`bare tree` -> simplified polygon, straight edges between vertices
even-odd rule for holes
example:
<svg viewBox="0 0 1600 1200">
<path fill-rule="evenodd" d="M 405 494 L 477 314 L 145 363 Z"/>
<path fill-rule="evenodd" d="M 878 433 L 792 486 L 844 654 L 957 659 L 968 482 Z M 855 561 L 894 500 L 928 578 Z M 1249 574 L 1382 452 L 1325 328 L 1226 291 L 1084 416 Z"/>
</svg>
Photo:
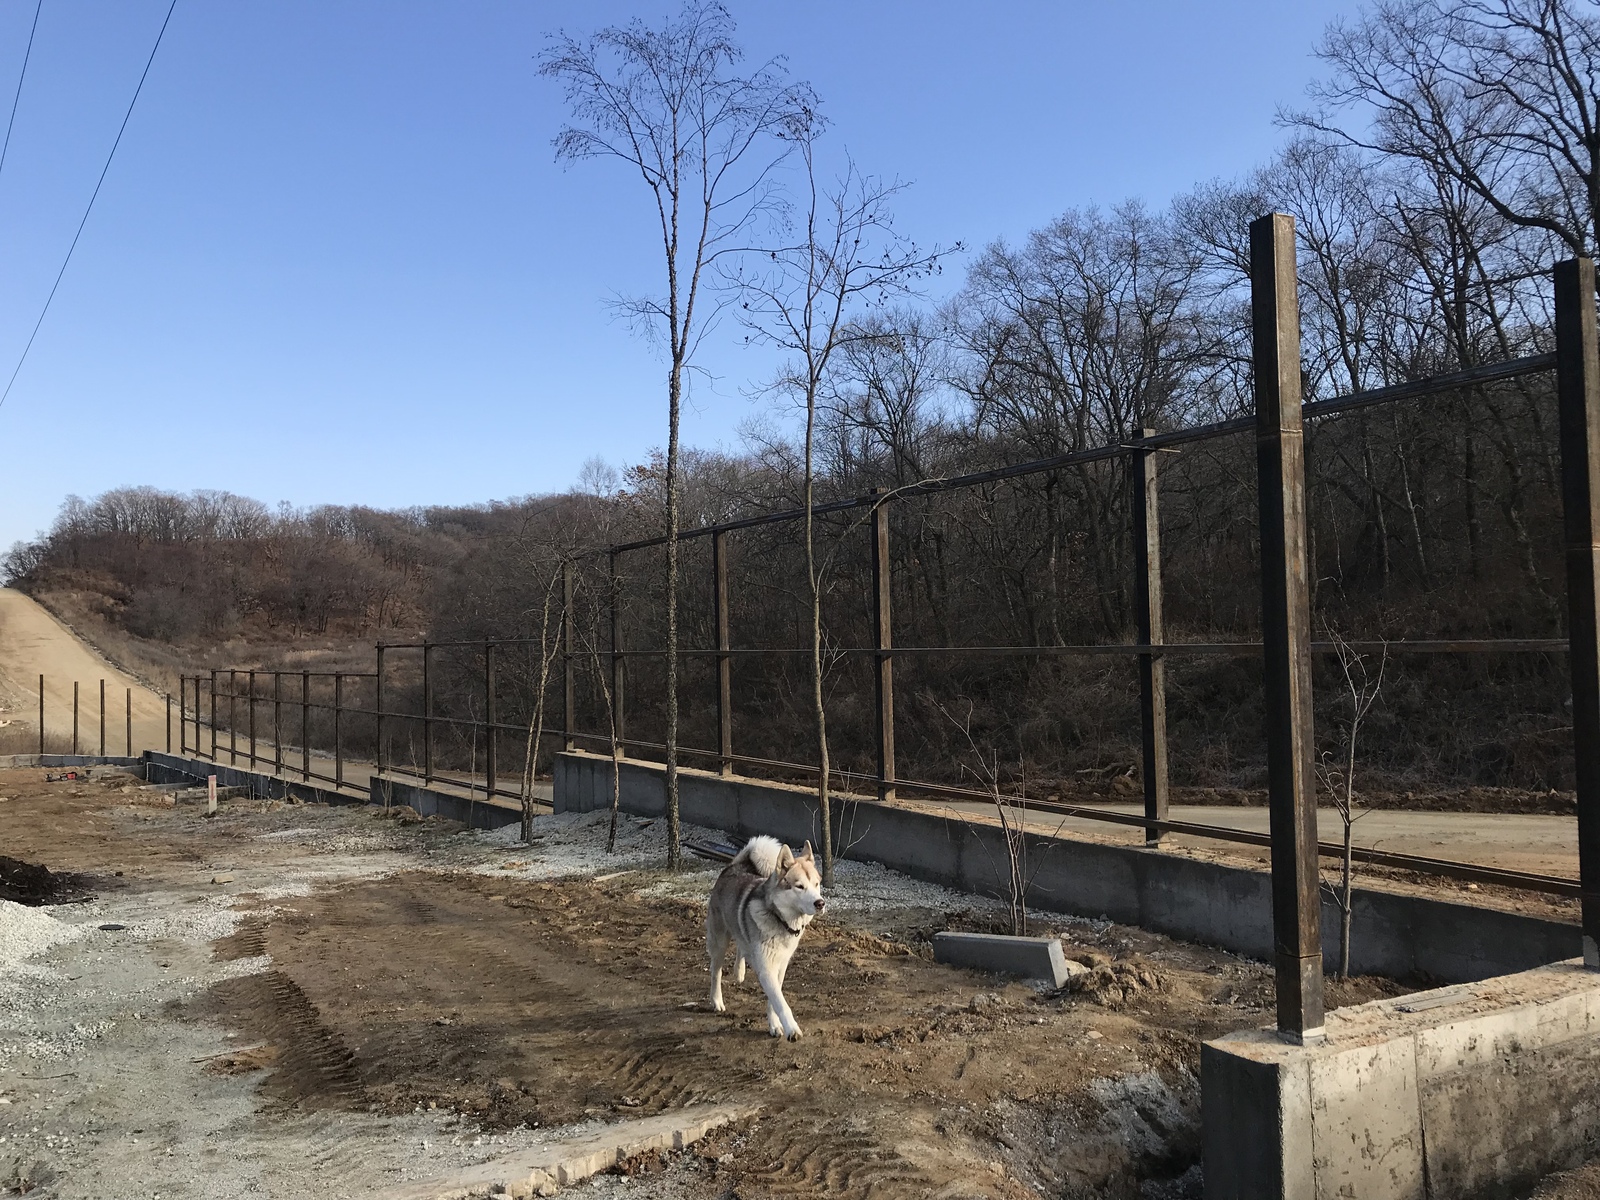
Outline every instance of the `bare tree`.
<svg viewBox="0 0 1600 1200">
<path fill-rule="evenodd" d="M 558 621 L 566 618 L 565 604 L 556 602 L 556 591 L 561 585 L 567 565 L 564 560 L 556 565 L 543 591 L 539 629 L 539 655 L 534 683 L 534 707 L 527 734 L 520 795 L 522 808 L 520 834 L 523 843 L 531 843 L 533 837 L 534 793 L 538 757 L 545 715 L 546 697 L 550 668 L 561 647 L 560 637 L 551 637 L 551 620 L 553 614 Z"/>
<path fill-rule="evenodd" d="M 638 173 L 651 197 L 660 232 L 666 293 L 622 301 L 620 307 L 638 327 L 664 340 L 668 356 L 668 436 L 665 467 L 666 621 L 665 745 L 669 867 L 681 863 L 677 776 L 678 696 L 679 427 L 684 378 L 706 333 L 714 326 L 720 301 L 704 292 L 708 272 L 723 256 L 740 252 L 745 237 L 774 204 L 772 174 L 793 143 L 772 135 L 804 126 L 817 105 L 809 87 L 789 81 L 781 60 L 770 60 L 746 76 L 736 71 L 743 54 L 733 40 L 735 23 L 725 7 L 710 0 L 689 0 L 676 16 L 655 29 L 639 21 L 605 28 L 584 41 L 562 33 L 552 36 L 540 60 L 540 73 L 562 83 L 575 121 L 554 139 L 558 161 L 614 158 Z"/>
<path fill-rule="evenodd" d="M 981 749 L 972 731 L 974 704 L 968 699 L 965 714 L 959 718 L 943 705 L 933 701 L 933 705 L 962 735 L 977 765 L 961 764 L 963 772 L 970 774 L 982 783 L 994 806 L 1000 823 L 1006 860 L 1007 888 L 1012 934 L 1026 937 L 1028 930 L 1027 894 L 1043 864 L 1042 860 L 1029 869 L 1027 830 L 1028 807 L 1024 780 L 1020 780 L 1011 796 L 1004 793 L 997 751 Z M 1064 817 L 1051 836 L 1058 835 L 1065 822 Z"/>
<path fill-rule="evenodd" d="M 1558 239 L 1575 255 L 1591 254 L 1600 242 L 1600 26 L 1592 5 L 1577 0 L 1384 0 L 1353 22 L 1332 25 L 1316 52 L 1332 69 L 1331 77 L 1311 89 L 1317 110 L 1288 116 L 1291 122 L 1333 133 L 1355 144 L 1451 174 L 1508 222 Z M 1371 114 L 1370 130 L 1355 130 L 1337 119 L 1342 109 Z"/>
<path fill-rule="evenodd" d="M 853 310 L 906 294 L 919 278 L 936 269 L 942 251 L 924 251 L 895 231 L 889 202 L 905 185 L 863 174 L 847 156 L 842 175 L 830 186 L 819 181 L 816 148 L 822 122 L 811 119 L 786 131 L 796 147 L 804 169 L 799 238 L 767 252 L 765 269 L 740 269 L 734 277 L 744 296 L 741 316 L 754 337 L 778 346 L 792 356 L 773 385 L 773 390 L 800 403 L 805 416 L 802 480 L 803 537 L 810 607 L 811 690 L 819 759 L 818 794 L 824 884 L 832 883 L 834 853 L 830 801 L 830 761 L 825 703 L 821 571 L 816 555 L 814 521 L 817 415 L 835 356 L 850 342 L 875 336 L 873 327 L 851 324 Z"/>
<path fill-rule="evenodd" d="M 1358 734 L 1381 692 L 1388 660 L 1388 646 L 1384 644 L 1375 671 L 1370 662 L 1371 654 L 1361 652 L 1335 630 L 1328 628 L 1326 632 L 1336 651 L 1349 703 L 1348 715 L 1341 725 L 1341 743 L 1336 759 L 1332 750 L 1322 755 L 1317 768 L 1319 780 L 1340 815 L 1342 823 L 1343 850 L 1338 884 L 1328 888 L 1341 912 L 1339 978 L 1348 979 L 1350 970 L 1353 882 L 1353 831 L 1356 822 L 1370 810 L 1356 811 L 1357 793 L 1355 786 Z"/>
</svg>

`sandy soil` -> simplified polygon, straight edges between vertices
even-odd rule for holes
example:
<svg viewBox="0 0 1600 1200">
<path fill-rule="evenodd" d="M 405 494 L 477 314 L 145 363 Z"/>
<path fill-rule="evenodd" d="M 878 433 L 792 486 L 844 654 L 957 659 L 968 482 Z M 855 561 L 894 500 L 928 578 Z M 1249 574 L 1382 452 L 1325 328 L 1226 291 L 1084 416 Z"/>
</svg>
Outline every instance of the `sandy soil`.
<svg viewBox="0 0 1600 1200">
<path fill-rule="evenodd" d="M 117 756 L 125 753 L 127 705 L 131 691 L 133 753 L 166 746 L 166 699 L 110 663 L 33 600 L 14 589 L 0 588 L 0 753 L 29 753 L 37 751 L 39 675 L 45 676 L 45 724 L 50 752 L 70 749 L 74 682 L 79 686 L 79 748 L 81 753 L 99 753 L 101 679 L 106 685 L 106 752 Z M 176 714 L 174 710 L 173 740 L 177 744 Z"/>
<path fill-rule="evenodd" d="M 938 928 L 996 927 L 997 907 L 861 864 L 842 863 L 828 919 L 812 927 L 790 974 L 789 996 L 807 1036 L 793 1046 L 767 1038 L 754 984 L 732 989 L 727 1017 L 704 1009 L 703 899 L 715 869 L 663 874 L 659 824 L 625 819 L 620 854 L 605 854 L 603 820 L 542 816 L 533 847 L 439 822 L 383 819 L 370 810 L 237 801 L 211 821 L 113 777 L 81 786 L 43 783 L 41 772 L 1 771 L 0 811 L 11 855 L 95 878 L 97 900 L 43 911 L 69 931 L 57 945 L 0 971 L 0 1183 L 41 1180 L 41 1196 L 365 1196 L 552 1137 L 573 1122 L 611 1121 L 713 1097 L 763 1102 L 763 1116 L 684 1153 L 594 1185 L 601 1194 L 695 1198 L 780 1195 L 1197 1196 L 1199 1038 L 1267 1020 L 1271 981 L 1263 965 L 1101 922 L 1054 922 L 1076 956 L 1097 966 L 1084 990 L 1056 994 L 931 963 L 926 939 Z M 1346 1004 L 1400 989 L 1358 980 L 1333 998 Z"/>
</svg>

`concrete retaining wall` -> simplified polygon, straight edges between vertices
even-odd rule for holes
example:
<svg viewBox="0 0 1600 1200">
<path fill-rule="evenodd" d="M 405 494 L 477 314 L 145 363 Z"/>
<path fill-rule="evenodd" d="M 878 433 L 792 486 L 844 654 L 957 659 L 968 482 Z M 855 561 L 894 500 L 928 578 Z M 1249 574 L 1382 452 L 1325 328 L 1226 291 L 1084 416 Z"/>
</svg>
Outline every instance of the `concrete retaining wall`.
<svg viewBox="0 0 1600 1200">
<path fill-rule="evenodd" d="M 429 787 L 386 777 L 373 777 L 371 787 L 371 804 L 408 805 L 424 816 L 437 815 L 462 822 L 474 828 L 495 829 L 519 823 L 521 819 L 520 807 L 503 800 L 472 799 Z M 539 810 L 544 811 L 546 806 L 538 805 Z"/>
<path fill-rule="evenodd" d="M 1208 1200 L 1359 1197 L 1363 1200 L 1424 1200 L 1428 1197 L 1498 1197 L 1522 1194 L 1546 1173 L 1574 1166 L 1600 1152 L 1600 976 L 1575 960 L 1479 984 L 1336 1010 L 1328 1014 L 1326 1042 L 1312 1047 L 1290 1046 L 1268 1030 L 1244 1031 L 1202 1046 L 1205 1193 Z"/>
<path fill-rule="evenodd" d="M 303 802 L 342 805 L 367 803 L 366 797 L 311 783 L 298 782 L 287 778 L 214 763 L 208 760 L 148 751 L 144 755 L 147 781 L 151 783 L 203 783 L 208 775 L 217 775 L 218 787 L 245 787 L 252 796 L 274 799 L 294 798 Z"/>
<path fill-rule="evenodd" d="M 47 754 L 18 754 L 14 755 L 0 755 L 0 768 L 63 768 L 105 766 L 113 766 L 136 770 L 143 767 L 144 759 L 138 757 Z"/>
<path fill-rule="evenodd" d="M 1265 959 L 1271 956 L 1270 876 L 1264 871 L 1215 863 L 1156 850 L 1043 836 L 1029 838 L 1029 862 L 1038 866 L 1028 901 L 1033 907 L 1113 920 Z M 1578 926 L 1416 896 L 1358 889 L 1353 914 L 1352 971 L 1461 983 L 1521 971 L 1580 954 Z M 984 895 L 1004 895 L 1007 862 L 1000 831 L 993 826 L 874 802 L 841 800 L 835 809 L 841 856 L 880 863 L 917 878 Z M 681 819 L 746 837 L 765 832 L 791 842 L 820 839 L 815 797 L 804 788 L 683 769 L 679 770 Z M 556 757 L 554 793 L 555 811 L 586 811 L 610 806 L 610 758 L 569 751 Z M 630 813 L 660 816 L 665 810 L 664 769 L 658 764 L 626 759 L 621 766 L 621 806 Z M 1330 903 L 1323 914 L 1325 953 L 1331 957 L 1337 950 L 1337 915 Z"/>
<path fill-rule="evenodd" d="M 147 780 L 152 783 L 203 782 L 209 774 L 217 775 L 219 787 L 246 787 L 254 797 L 282 799 L 290 798 L 333 805 L 370 804 L 399 806 L 408 805 L 424 816 L 437 815 L 483 829 L 495 829 L 520 821 L 520 808 L 503 800 L 489 801 L 471 798 L 386 777 L 372 776 L 367 792 L 353 793 L 289 778 L 217 764 L 207 760 L 149 751 L 142 760 L 92 760 L 96 762 L 121 761 L 145 764 Z"/>
</svg>

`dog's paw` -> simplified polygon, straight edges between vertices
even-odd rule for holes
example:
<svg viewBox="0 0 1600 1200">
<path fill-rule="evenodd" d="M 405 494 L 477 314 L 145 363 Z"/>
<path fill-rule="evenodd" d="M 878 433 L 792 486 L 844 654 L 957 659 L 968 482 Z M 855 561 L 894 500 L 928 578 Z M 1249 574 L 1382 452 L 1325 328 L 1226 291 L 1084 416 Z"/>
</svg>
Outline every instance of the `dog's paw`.
<svg viewBox="0 0 1600 1200">
<path fill-rule="evenodd" d="M 710 1006 L 715 1013 L 724 1013 L 726 1010 L 726 1006 L 723 1000 L 719 997 L 712 1000 Z"/>
<path fill-rule="evenodd" d="M 787 1040 L 792 1042 L 801 1040 L 803 1036 L 803 1031 L 797 1026 L 785 1034 Z"/>
</svg>

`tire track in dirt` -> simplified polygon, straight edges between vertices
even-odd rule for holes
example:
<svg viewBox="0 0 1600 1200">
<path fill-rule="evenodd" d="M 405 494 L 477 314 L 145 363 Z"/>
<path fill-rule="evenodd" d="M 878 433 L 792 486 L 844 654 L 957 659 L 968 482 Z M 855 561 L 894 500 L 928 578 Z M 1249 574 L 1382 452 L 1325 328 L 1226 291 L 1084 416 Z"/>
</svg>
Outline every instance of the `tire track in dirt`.
<svg viewBox="0 0 1600 1200">
<path fill-rule="evenodd" d="M 212 988 L 213 997 L 227 1010 L 244 1016 L 249 1032 L 276 1047 L 276 1061 L 263 1089 L 279 1103 L 288 1106 L 354 1108 L 365 1107 L 367 1095 L 359 1074 L 356 1057 L 340 1035 L 325 1022 L 320 1010 L 290 976 L 277 969 L 220 982 Z"/>
<path fill-rule="evenodd" d="M 848 1132 L 838 1120 L 817 1125 L 781 1119 L 765 1124 L 749 1146 L 751 1157 L 759 1159 L 763 1153 L 776 1155 L 768 1167 L 743 1172 L 746 1181 L 754 1183 L 762 1196 L 826 1196 L 868 1198 L 886 1194 L 901 1195 L 913 1194 L 909 1189 L 927 1182 L 926 1176 L 906 1159 L 866 1137 Z"/>
<path fill-rule="evenodd" d="M 864 1113 L 849 1096 L 783 1073 L 810 1062 L 809 1042 L 791 1048 L 767 1038 L 757 987 L 734 987 L 729 1018 L 679 1006 L 680 992 L 699 996 L 703 974 L 698 914 L 683 906 L 660 909 L 580 883 L 528 897 L 526 887 L 469 877 L 416 874 L 352 885 L 317 900 L 315 913 L 280 913 L 268 926 L 243 928 L 230 941 L 232 954 L 270 953 L 275 970 L 266 974 L 278 1043 L 287 1051 L 268 1087 L 280 1100 L 312 1107 L 354 1107 L 373 1100 L 394 1112 L 437 1101 L 491 1127 L 650 1115 L 698 1102 L 766 1101 L 769 1110 L 750 1131 L 735 1174 L 746 1180 L 744 1194 L 857 1198 L 930 1193 L 949 1176 L 929 1173 L 895 1149 L 905 1134 L 903 1112 Z M 225 1005 L 264 1004 L 241 989 Z M 288 1053 L 290 1038 L 310 1039 L 304 1052 Z"/>
</svg>

